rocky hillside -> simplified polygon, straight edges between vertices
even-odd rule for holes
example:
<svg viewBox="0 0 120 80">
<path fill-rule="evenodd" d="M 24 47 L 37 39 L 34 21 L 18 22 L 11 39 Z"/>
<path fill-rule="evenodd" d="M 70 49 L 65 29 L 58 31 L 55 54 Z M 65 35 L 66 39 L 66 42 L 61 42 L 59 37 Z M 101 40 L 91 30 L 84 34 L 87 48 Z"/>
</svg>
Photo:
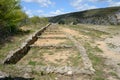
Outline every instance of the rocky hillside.
<svg viewBox="0 0 120 80">
<path fill-rule="evenodd" d="M 108 7 L 110 8 L 105 8 L 95 9 L 89 10 L 78 12 L 76 12 L 65 14 L 52 17 L 49 18 L 50 22 L 62 24 L 75 24 L 79 23 L 88 24 L 86 23 L 90 24 L 94 24 L 105 25 L 116 25 L 120 24 L 120 7 Z"/>
</svg>

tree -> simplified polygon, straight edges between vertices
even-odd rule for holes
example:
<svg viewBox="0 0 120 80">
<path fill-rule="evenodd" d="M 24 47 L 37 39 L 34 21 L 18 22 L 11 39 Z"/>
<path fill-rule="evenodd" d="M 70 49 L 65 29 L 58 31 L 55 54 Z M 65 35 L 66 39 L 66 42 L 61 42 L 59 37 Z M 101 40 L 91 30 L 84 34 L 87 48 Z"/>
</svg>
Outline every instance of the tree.
<svg viewBox="0 0 120 80">
<path fill-rule="evenodd" d="M 57 23 L 60 24 L 65 24 L 65 21 L 63 20 L 61 20 Z"/>
<path fill-rule="evenodd" d="M 19 27 L 21 23 L 27 16 L 21 9 L 20 2 L 20 0 L 0 0 L 0 31 L 3 33 L 11 33 L 15 32 L 18 27 Z"/>
<path fill-rule="evenodd" d="M 34 16 L 30 18 L 30 22 L 33 24 L 37 25 L 39 23 L 40 24 L 44 24 L 42 23 L 47 24 L 48 23 L 48 19 L 43 17 Z"/>
<path fill-rule="evenodd" d="M 30 22 L 36 25 L 36 24 L 40 22 L 40 18 L 38 16 L 34 16 L 30 18 Z"/>
</svg>

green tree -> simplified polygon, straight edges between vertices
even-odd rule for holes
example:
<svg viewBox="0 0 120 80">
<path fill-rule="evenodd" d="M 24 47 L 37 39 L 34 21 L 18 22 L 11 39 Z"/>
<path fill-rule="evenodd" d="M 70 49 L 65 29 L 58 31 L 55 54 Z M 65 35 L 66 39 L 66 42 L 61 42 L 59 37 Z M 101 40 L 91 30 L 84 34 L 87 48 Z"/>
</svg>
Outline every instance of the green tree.
<svg viewBox="0 0 120 80">
<path fill-rule="evenodd" d="M 34 16 L 30 18 L 30 22 L 33 24 L 38 25 L 36 24 L 40 22 L 40 18 L 38 16 Z"/>
<path fill-rule="evenodd" d="M 31 25 L 32 24 L 36 24 L 34 25 L 41 24 L 47 24 L 48 23 L 48 19 L 44 17 L 43 17 L 34 16 L 30 18 Z"/>
<path fill-rule="evenodd" d="M 21 9 L 20 2 L 20 0 L 0 0 L 0 31 L 3 33 L 11 33 L 15 32 L 18 27 L 19 27 L 21 23 L 27 16 Z"/>
<path fill-rule="evenodd" d="M 63 20 L 61 20 L 57 23 L 60 24 L 65 24 L 65 21 Z"/>
<path fill-rule="evenodd" d="M 40 17 L 40 23 L 48 24 L 46 23 L 50 22 L 48 20 L 48 18 L 44 17 Z"/>
</svg>

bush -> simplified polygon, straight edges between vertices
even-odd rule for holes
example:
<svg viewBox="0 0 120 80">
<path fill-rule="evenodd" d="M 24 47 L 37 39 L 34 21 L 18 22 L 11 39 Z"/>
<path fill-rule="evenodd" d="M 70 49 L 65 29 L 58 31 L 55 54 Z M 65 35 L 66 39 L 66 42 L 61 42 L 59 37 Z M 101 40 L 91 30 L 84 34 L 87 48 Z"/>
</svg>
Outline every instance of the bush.
<svg viewBox="0 0 120 80">
<path fill-rule="evenodd" d="M 34 17 L 29 18 L 30 23 L 35 25 L 39 24 L 37 23 L 44 24 L 42 23 L 47 24 L 48 23 L 48 19 L 44 17 L 32 16 Z"/>
<path fill-rule="evenodd" d="M 65 21 L 63 20 L 61 20 L 57 23 L 60 24 L 65 24 Z"/>
<path fill-rule="evenodd" d="M 0 0 L 0 33 L 1 31 L 0 35 L 2 33 L 3 34 L 5 34 L 8 33 L 6 34 L 13 33 L 16 31 L 14 30 L 18 30 L 17 29 L 22 23 L 27 16 L 21 9 L 20 2 L 20 0 L 6 0 L 8 1 L 4 0 Z"/>
</svg>

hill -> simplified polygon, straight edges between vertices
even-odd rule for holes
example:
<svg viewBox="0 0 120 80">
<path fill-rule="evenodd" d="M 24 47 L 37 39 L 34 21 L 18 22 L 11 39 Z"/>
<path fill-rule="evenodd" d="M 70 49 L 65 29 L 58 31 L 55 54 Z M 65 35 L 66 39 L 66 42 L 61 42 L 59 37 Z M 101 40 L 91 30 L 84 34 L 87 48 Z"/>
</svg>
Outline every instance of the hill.
<svg viewBox="0 0 120 80">
<path fill-rule="evenodd" d="M 94 9 L 83 11 L 76 12 L 64 14 L 52 17 L 49 18 L 49 21 L 54 23 L 67 24 L 75 24 L 79 23 L 88 24 L 86 23 L 93 24 L 97 24 L 102 25 L 100 24 L 105 25 L 116 25 L 120 24 L 120 6 L 118 7 L 110 7 L 106 8 Z"/>
</svg>

